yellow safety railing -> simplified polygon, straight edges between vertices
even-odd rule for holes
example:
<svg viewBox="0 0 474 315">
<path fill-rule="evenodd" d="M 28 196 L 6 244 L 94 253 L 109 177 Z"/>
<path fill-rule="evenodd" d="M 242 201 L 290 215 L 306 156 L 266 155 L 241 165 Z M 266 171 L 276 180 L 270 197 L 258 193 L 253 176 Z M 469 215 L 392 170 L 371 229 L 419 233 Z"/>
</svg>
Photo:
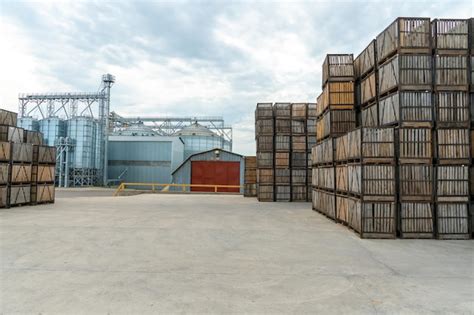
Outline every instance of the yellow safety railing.
<svg viewBox="0 0 474 315">
<path fill-rule="evenodd" d="M 165 183 L 167 184 L 161 183 L 121 183 L 118 187 L 113 196 L 118 196 L 122 191 L 126 189 L 127 186 L 138 186 L 151 187 L 153 192 L 166 192 L 169 190 L 163 190 L 170 187 L 181 187 L 183 192 L 185 192 L 187 187 L 214 188 L 214 192 L 217 193 L 219 188 L 238 188 L 240 189 L 244 186 L 238 185 L 221 185 L 199 184 L 173 184 Z M 156 187 L 165 187 L 161 190 L 156 190 Z"/>
</svg>

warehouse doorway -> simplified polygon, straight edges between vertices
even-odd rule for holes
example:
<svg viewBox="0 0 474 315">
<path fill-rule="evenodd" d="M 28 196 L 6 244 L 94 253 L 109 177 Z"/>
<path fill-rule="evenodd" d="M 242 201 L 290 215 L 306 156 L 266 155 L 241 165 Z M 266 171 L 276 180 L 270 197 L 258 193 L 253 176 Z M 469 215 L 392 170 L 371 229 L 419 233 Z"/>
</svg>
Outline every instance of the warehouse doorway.
<svg viewBox="0 0 474 315">
<path fill-rule="evenodd" d="M 191 161 L 191 184 L 221 185 L 240 185 L 240 162 L 228 161 Z M 214 192 L 214 188 L 210 187 L 191 187 L 191 191 L 196 192 Z M 239 193 L 239 188 L 218 188 L 218 192 L 230 192 Z"/>
</svg>

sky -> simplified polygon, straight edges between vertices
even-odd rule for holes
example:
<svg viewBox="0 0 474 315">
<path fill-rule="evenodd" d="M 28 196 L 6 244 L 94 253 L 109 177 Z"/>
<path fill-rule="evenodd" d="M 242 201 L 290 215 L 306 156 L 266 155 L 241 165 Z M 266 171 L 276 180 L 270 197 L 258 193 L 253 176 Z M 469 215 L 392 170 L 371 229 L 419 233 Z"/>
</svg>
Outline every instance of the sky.
<svg viewBox="0 0 474 315">
<path fill-rule="evenodd" d="M 235 1 L 118 1 L 21 1 L 0 0 L 0 108 L 18 111 L 18 93 L 42 92 L 97 91 L 103 73 L 115 74 L 116 82 L 111 91 L 111 110 L 123 116 L 223 116 L 227 125 L 233 126 L 234 151 L 248 156 L 255 153 L 254 130 L 254 111 L 257 102 L 314 102 L 321 89 L 321 66 L 326 53 L 352 53 L 356 56 L 387 26 L 398 16 L 418 16 L 436 18 L 467 18 L 473 16 L 473 2 L 452 0 L 438 1 Z"/>
</svg>

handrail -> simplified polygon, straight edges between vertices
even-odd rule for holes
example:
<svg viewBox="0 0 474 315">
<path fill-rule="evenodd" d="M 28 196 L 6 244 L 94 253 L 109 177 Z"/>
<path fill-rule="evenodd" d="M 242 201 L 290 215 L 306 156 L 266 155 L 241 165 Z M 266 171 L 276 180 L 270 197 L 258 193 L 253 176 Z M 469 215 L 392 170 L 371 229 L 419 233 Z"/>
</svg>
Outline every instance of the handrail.
<svg viewBox="0 0 474 315">
<path fill-rule="evenodd" d="M 114 194 L 114 196 L 118 196 L 121 191 L 125 190 L 126 186 L 145 186 L 152 187 L 152 191 L 155 192 L 157 191 L 155 188 L 156 186 L 165 188 L 168 187 L 181 187 L 183 192 L 186 192 L 185 187 L 191 187 L 214 188 L 214 192 L 216 193 L 218 192 L 218 188 L 241 188 L 244 186 L 238 185 L 222 185 L 200 184 L 180 184 L 158 183 L 121 183 L 118 187 Z M 159 190 L 158 190 L 159 193 L 161 191 Z"/>
</svg>

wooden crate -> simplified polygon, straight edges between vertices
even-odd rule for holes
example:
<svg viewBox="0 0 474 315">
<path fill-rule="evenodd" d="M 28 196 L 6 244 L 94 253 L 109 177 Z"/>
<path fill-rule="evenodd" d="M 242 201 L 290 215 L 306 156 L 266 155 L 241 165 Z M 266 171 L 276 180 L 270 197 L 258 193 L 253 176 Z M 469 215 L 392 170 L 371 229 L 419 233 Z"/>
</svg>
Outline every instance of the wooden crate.
<svg viewBox="0 0 474 315">
<path fill-rule="evenodd" d="M 43 165 L 39 164 L 41 165 L 34 165 L 32 168 L 32 182 L 45 183 L 54 183 L 55 179 L 55 166 L 53 165 Z"/>
<path fill-rule="evenodd" d="M 376 41 L 372 40 L 368 46 L 358 55 L 354 61 L 354 69 L 356 78 L 363 78 L 367 74 L 375 70 L 376 62 L 376 53 L 375 49 L 376 45 Z"/>
<path fill-rule="evenodd" d="M 433 203 L 427 202 L 400 202 L 400 224 L 399 229 L 401 238 L 434 238 L 434 214 Z"/>
<path fill-rule="evenodd" d="M 275 168 L 289 168 L 290 166 L 290 153 L 288 152 L 276 152 L 275 155 Z"/>
<path fill-rule="evenodd" d="M 23 142 L 24 136 L 24 129 L 15 127 L 14 126 L 0 125 L 0 141 L 3 142 L 14 142 L 19 143 Z"/>
<path fill-rule="evenodd" d="M 24 142 L 27 143 L 34 145 L 43 145 L 43 135 L 41 132 L 28 130 L 24 130 Z"/>
<path fill-rule="evenodd" d="M 344 215 L 348 225 L 362 238 L 396 238 L 396 202 L 368 202 L 356 198 L 344 196 L 338 196 L 336 203 L 338 216 L 343 217 Z M 344 212 L 340 214 L 339 212 Z"/>
<path fill-rule="evenodd" d="M 291 139 L 291 147 L 292 151 L 299 152 L 305 152 L 307 151 L 306 136 L 304 135 L 300 135 L 302 136 L 292 136 Z"/>
<path fill-rule="evenodd" d="M 312 165 L 316 165 L 327 164 L 333 163 L 334 159 L 334 153 L 333 139 L 329 138 L 312 147 L 311 154 L 312 155 L 311 162 L 312 160 Z"/>
<path fill-rule="evenodd" d="M 9 142 L 0 142 L 0 161 L 8 161 L 8 163 L 11 159 L 11 143 Z"/>
<path fill-rule="evenodd" d="M 361 91 L 361 95 L 360 104 L 365 105 L 366 105 L 376 100 L 377 94 L 378 96 L 377 81 L 377 72 L 373 72 L 369 74 L 365 78 L 361 80 L 360 85 Z"/>
<path fill-rule="evenodd" d="M 336 219 L 336 198 L 334 193 L 316 189 L 313 189 L 312 194 L 312 209 L 324 214 L 330 218 Z"/>
<path fill-rule="evenodd" d="M 273 119 L 260 119 L 256 121 L 256 135 L 257 137 L 263 135 L 273 135 L 274 133 L 274 123 Z"/>
<path fill-rule="evenodd" d="M 437 126 L 445 128 L 454 127 L 468 127 L 470 122 L 469 103 L 469 96 L 467 92 L 457 91 L 440 91 L 435 94 L 437 115 L 436 120 Z"/>
<path fill-rule="evenodd" d="M 330 82 L 326 84 L 316 106 L 316 113 L 318 117 L 320 116 L 329 109 L 340 110 L 350 110 L 354 109 L 355 104 L 354 87 L 354 81 L 349 81 L 347 82 Z"/>
<path fill-rule="evenodd" d="M 339 162 L 344 161 L 361 160 L 367 163 L 394 163 L 395 159 L 395 133 L 393 128 L 364 128 L 366 127 L 353 130 L 335 139 L 335 161 Z"/>
<path fill-rule="evenodd" d="M 440 239 L 470 239 L 469 222 L 469 203 L 454 203 L 450 202 L 448 203 L 437 203 L 436 207 L 437 229 L 437 237 Z"/>
<path fill-rule="evenodd" d="M 31 186 L 31 203 L 33 204 L 54 203 L 55 199 L 55 188 L 54 184 L 36 184 Z"/>
<path fill-rule="evenodd" d="M 255 112 L 255 116 L 256 120 L 258 120 L 268 118 L 272 118 L 273 116 L 273 104 L 271 103 L 257 103 L 257 106 Z"/>
<path fill-rule="evenodd" d="M 244 183 L 247 184 L 253 184 L 257 182 L 257 173 L 255 168 L 249 169 L 246 168 L 244 172 Z"/>
<path fill-rule="evenodd" d="M 317 104 L 315 103 L 308 103 L 307 106 L 307 113 L 308 119 L 316 119 L 317 115 Z"/>
<path fill-rule="evenodd" d="M 432 43 L 435 54 L 468 54 L 469 50 L 468 35 L 468 19 L 436 19 L 431 22 L 432 36 Z"/>
<path fill-rule="evenodd" d="M 11 206 L 16 206 L 21 205 L 30 204 L 31 200 L 31 185 L 29 184 L 23 184 L 19 185 L 10 185 L 9 188 L 9 201 L 8 205 Z"/>
<path fill-rule="evenodd" d="M 245 168 L 248 169 L 255 169 L 257 165 L 257 161 L 256 156 L 245 156 L 244 161 L 245 159 Z"/>
<path fill-rule="evenodd" d="M 296 134 L 301 135 L 305 135 L 307 131 L 306 130 L 307 127 L 306 120 L 292 120 L 291 123 L 291 132 L 294 136 Z"/>
<path fill-rule="evenodd" d="M 433 125 L 433 104 L 431 92 L 419 91 L 399 91 L 384 97 L 379 100 L 378 113 L 378 121 L 381 126 L 390 126 L 397 125 L 401 126 L 430 127 Z"/>
<path fill-rule="evenodd" d="M 306 185 L 298 186 L 292 185 L 291 188 L 291 201 L 304 202 L 308 201 L 307 200 L 307 187 Z"/>
<path fill-rule="evenodd" d="M 470 129 L 436 129 L 437 138 L 436 145 L 437 151 L 437 162 L 440 164 L 463 164 L 467 165 L 470 164 Z"/>
<path fill-rule="evenodd" d="M 291 120 L 289 119 L 281 119 L 277 118 L 275 121 L 275 133 L 278 134 L 287 134 L 287 135 L 291 134 Z"/>
<path fill-rule="evenodd" d="M 0 125 L 13 126 L 17 126 L 17 113 L 12 112 L 4 109 L 0 109 Z"/>
<path fill-rule="evenodd" d="M 10 164 L 7 162 L 1 162 L 0 165 L 0 184 L 1 186 L 6 185 L 9 183 Z"/>
<path fill-rule="evenodd" d="M 307 136 L 307 149 L 309 153 L 315 145 L 316 146 L 317 143 L 316 136 Z M 308 164 L 308 165 L 312 165 L 309 161 Z M 311 161 L 311 158 L 307 160 L 310 161 Z"/>
<path fill-rule="evenodd" d="M 306 182 L 308 178 L 307 173 L 308 172 L 307 169 L 292 169 L 291 172 L 291 181 L 292 185 L 306 186 L 307 182 Z"/>
<path fill-rule="evenodd" d="M 432 130 L 429 128 L 421 128 L 401 127 L 396 130 L 398 140 L 397 142 L 399 154 L 399 163 L 404 164 L 422 163 L 423 164 L 431 164 L 433 157 L 433 143 Z"/>
<path fill-rule="evenodd" d="M 435 60 L 435 89 L 438 91 L 451 91 L 455 90 L 460 91 L 468 91 L 469 87 L 468 56 L 456 55 L 435 55 L 434 62 Z"/>
<path fill-rule="evenodd" d="M 308 154 L 305 152 L 292 152 L 291 155 L 291 167 L 294 168 L 307 168 L 307 158 Z"/>
<path fill-rule="evenodd" d="M 274 146 L 273 145 L 274 137 L 270 135 L 261 135 L 257 137 L 257 151 L 262 152 L 274 151 L 273 150 Z M 281 140 L 279 137 L 278 140 Z"/>
<path fill-rule="evenodd" d="M 378 82 L 379 96 L 387 95 L 387 93 L 397 91 L 404 91 L 408 90 L 413 91 L 430 91 L 432 88 L 432 60 L 430 55 L 396 55 L 378 68 Z"/>
<path fill-rule="evenodd" d="M 290 185 L 276 184 L 274 190 L 275 188 L 275 201 L 280 201 L 278 202 L 285 201 L 291 201 L 291 187 Z"/>
<path fill-rule="evenodd" d="M 291 104 L 289 103 L 275 103 L 273 107 L 274 115 L 277 118 L 283 118 L 290 119 L 291 117 Z"/>
<path fill-rule="evenodd" d="M 11 161 L 14 162 L 22 162 L 31 163 L 33 160 L 33 145 L 26 143 L 11 143 Z"/>
<path fill-rule="evenodd" d="M 382 63 L 391 56 L 397 53 L 412 53 L 431 54 L 431 41 L 430 18 L 414 18 L 400 17 L 393 22 L 383 31 L 376 37 L 376 53 L 378 65 Z"/>
<path fill-rule="evenodd" d="M 32 179 L 32 165 L 30 164 L 22 164 L 12 163 L 11 166 L 10 183 L 13 184 L 22 184 L 31 183 Z"/>
<path fill-rule="evenodd" d="M 361 111 L 360 125 L 363 127 L 375 127 L 379 126 L 378 119 L 378 103 L 374 103 L 370 104 L 363 108 Z"/>
<path fill-rule="evenodd" d="M 436 200 L 439 202 L 469 202 L 469 165 L 436 165 Z"/>
<path fill-rule="evenodd" d="M 256 197 L 257 195 L 257 185 L 256 183 L 252 184 L 246 184 L 248 183 L 244 184 L 244 197 Z"/>
<path fill-rule="evenodd" d="M 307 118 L 308 108 L 308 104 L 306 103 L 295 103 L 291 104 L 291 115 L 292 119 L 295 119 L 304 120 Z"/>
<path fill-rule="evenodd" d="M 257 187 L 257 195 L 258 201 L 270 201 L 270 202 L 274 201 L 274 188 L 273 184 L 261 184 L 259 183 Z"/>
<path fill-rule="evenodd" d="M 257 169 L 257 180 L 258 184 L 273 184 L 274 182 L 274 170 L 272 169 Z"/>
<path fill-rule="evenodd" d="M 274 154 L 271 152 L 257 152 L 257 168 L 273 168 L 274 162 L 273 164 Z"/>
<path fill-rule="evenodd" d="M 327 82 L 344 81 L 349 81 L 354 80 L 354 69 L 353 54 L 327 54 L 322 67 L 322 79 L 323 87 Z"/>
<path fill-rule="evenodd" d="M 306 123 L 306 134 L 309 136 L 316 136 L 316 118 L 312 118 L 314 119 L 308 119 Z"/>
<path fill-rule="evenodd" d="M 418 164 L 406 164 L 404 165 L 399 165 L 399 196 L 401 201 L 424 201 L 429 202 L 433 201 L 433 187 L 434 173 L 432 165 Z"/>
<path fill-rule="evenodd" d="M 285 184 L 289 185 L 290 184 L 291 176 L 291 170 L 289 169 L 275 169 L 275 184 Z"/>
<path fill-rule="evenodd" d="M 320 166 L 322 167 L 313 168 L 312 171 L 312 183 L 314 188 L 325 190 L 334 191 L 336 187 L 335 186 L 335 167 L 333 166 Z"/>
<path fill-rule="evenodd" d="M 348 188 L 347 192 L 367 201 L 395 201 L 396 196 L 395 179 L 395 165 L 381 165 L 348 164 L 347 169 Z"/>
<path fill-rule="evenodd" d="M 355 112 L 352 110 L 329 110 L 324 113 L 317 121 L 316 126 L 316 135 L 318 142 L 325 139 L 330 136 L 336 136 L 344 134 L 349 131 L 356 127 L 355 116 Z"/>
<path fill-rule="evenodd" d="M 9 206 L 8 201 L 8 186 L 6 185 L 1 185 L 0 188 L 0 208 L 6 208 Z"/>
</svg>

